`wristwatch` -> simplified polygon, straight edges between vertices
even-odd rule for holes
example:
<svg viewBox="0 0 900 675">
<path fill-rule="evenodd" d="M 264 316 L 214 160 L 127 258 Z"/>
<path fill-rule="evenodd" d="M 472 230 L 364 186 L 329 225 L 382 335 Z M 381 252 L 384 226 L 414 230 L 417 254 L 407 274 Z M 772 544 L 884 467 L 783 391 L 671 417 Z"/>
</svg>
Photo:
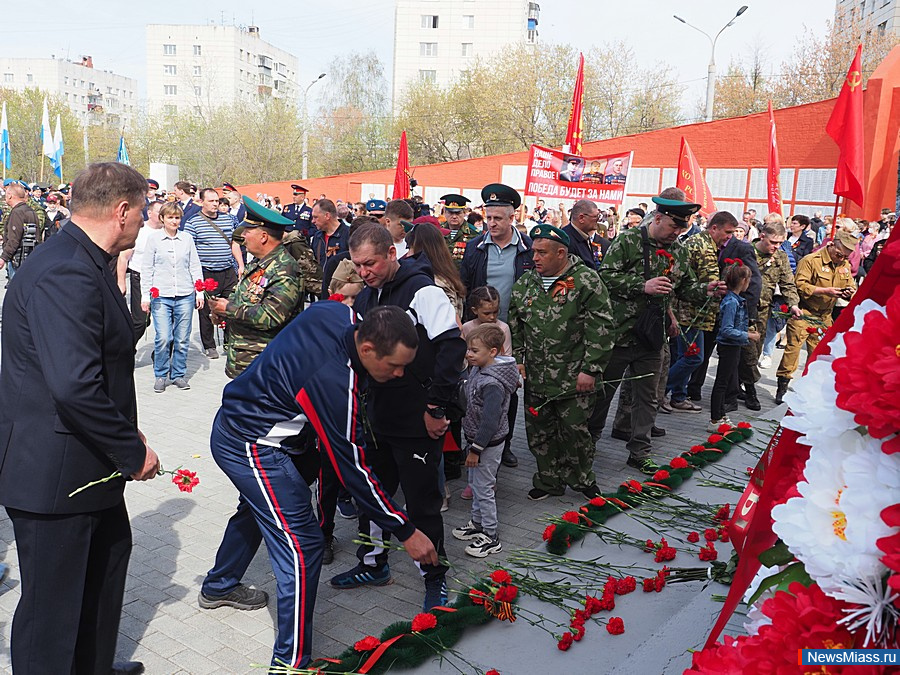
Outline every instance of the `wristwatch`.
<svg viewBox="0 0 900 675">
<path fill-rule="evenodd" d="M 430 407 L 426 406 L 426 412 L 435 419 L 444 419 L 446 416 L 446 412 L 443 407 L 437 406 Z"/>
</svg>

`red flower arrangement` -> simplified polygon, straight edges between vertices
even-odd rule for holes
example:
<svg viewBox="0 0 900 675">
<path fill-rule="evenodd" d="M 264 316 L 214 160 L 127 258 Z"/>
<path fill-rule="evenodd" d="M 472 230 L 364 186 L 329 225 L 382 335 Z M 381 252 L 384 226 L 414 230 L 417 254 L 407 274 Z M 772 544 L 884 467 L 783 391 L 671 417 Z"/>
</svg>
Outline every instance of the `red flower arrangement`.
<svg viewBox="0 0 900 675">
<path fill-rule="evenodd" d="M 687 468 L 689 465 L 685 459 L 681 457 L 676 457 L 671 460 L 669 464 L 674 469 L 680 469 Z"/>
<path fill-rule="evenodd" d="M 160 293 L 159 289 L 156 287 L 151 287 L 149 293 L 151 298 L 154 299 L 158 298 Z"/>
<path fill-rule="evenodd" d="M 497 591 L 495 595 L 495 599 L 500 602 L 512 602 L 516 597 L 519 589 L 513 585 L 502 585 Z"/>
<path fill-rule="evenodd" d="M 879 549 L 886 554 L 880 559 L 893 573 L 888 580 L 888 584 L 893 591 L 900 592 L 900 531 L 890 536 L 879 538 L 876 543 Z M 883 522 L 890 527 L 900 527 L 900 504 L 896 504 L 882 510 L 880 515 Z M 893 603 L 900 609 L 900 598 Z"/>
<path fill-rule="evenodd" d="M 542 536 L 544 541 L 547 541 L 551 539 L 556 529 L 556 524 L 551 524 L 546 527 L 544 531 Z"/>
<path fill-rule="evenodd" d="M 698 454 L 698 453 L 706 451 L 708 449 L 703 445 L 695 445 L 690 448 L 689 452 L 692 454 Z"/>
<path fill-rule="evenodd" d="M 708 441 L 710 444 L 714 444 L 723 441 L 725 437 L 719 434 L 713 434 L 708 437 Z"/>
<path fill-rule="evenodd" d="M 589 504 L 596 507 L 601 507 L 607 504 L 607 500 L 600 496 L 592 498 L 589 502 Z"/>
<path fill-rule="evenodd" d="M 200 482 L 196 475 L 196 472 L 190 471 L 186 469 L 178 469 L 173 476 L 172 481 L 178 488 L 180 491 L 190 493 Z"/>
<path fill-rule="evenodd" d="M 656 255 L 661 258 L 665 259 L 667 262 L 665 267 L 662 273 L 663 276 L 668 275 L 671 271 L 674 265 L 674 258 L 672 254 L 668 251 L 661 248 L 656 250 Z"/>
<path fill-rule="evenodd" d="M 379 639 L 373 636 L 368 636 L 354 643 L 354 649 L 359 652 L 363 652 L 370 651 L 380 646 L 381 642 Z"/>
<path fill-rule="evenodd" d="M 618 635 L 624 633 L 624 623 L 622 619 L 618 617 L 613 617 L 608 621 L 606 626 L 607 632 L 613 635 Z"/>
<path fill-rule="evenodd" d="M 579 514 L 574 511 L 566 511 L 561 517 L 562 520 L 571 523 L 578 523 L 580 518 Z"/>
<path fill-rule="evenodd" d="M 434 628 L 437 624 L 437 620 L 434 614 L 428 613 L 419 613 L 412 619 L 412 632 L 420 632 Z"/>
<path fill-rule="evenodd" d="M 655 481 L 659 481 L 667 479 L 671 476 L 668 471 L 661 469 L 653 473 L 652 479 Z"/>
<path fill-rule="evenodd" d="M 835 373 L 836 403 L 838 407 L 852 413 L 856 422 L 867 427 L 870 435 L 876 438 L 883 438 L 896 432 L 900 427 L 900 343 L 900 288 L 893 293 L 885 306 L 886 314 L 873 311 L 866 314 L 861 332 L 852 331 L 845 334 L 846 356 L 835 360 L 832 366 Z"/>
</svg>

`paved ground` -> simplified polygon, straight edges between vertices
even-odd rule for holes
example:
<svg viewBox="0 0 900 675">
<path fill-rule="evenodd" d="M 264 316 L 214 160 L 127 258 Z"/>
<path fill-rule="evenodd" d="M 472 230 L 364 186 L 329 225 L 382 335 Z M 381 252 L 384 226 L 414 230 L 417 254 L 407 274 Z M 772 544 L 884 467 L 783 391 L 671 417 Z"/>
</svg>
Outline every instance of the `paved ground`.
<svg viewBox="0 0 900 675">
<path fill-rule="evenodd" d="M 138 347 L 136 377 L 141 427 L 166 467 L 184 466 L 197 471 L 202 482 L 193 494 L 183 494 L 165 480 L 131 484 L 125 492 L 135 536 L 120 632 L 119 658 L 143 660 L 149 674 L 251 672 L 250 664 L 268 664 L 274 635 L 274 601 L 266 611 L 246 612 L 224 609 L 202 612 L 195 602 L 200 582 L 210 568 L 226 522 L 236 503 L 236 491 L 210 458 L 208 434 L 225 382 L 224 359 L 212 361 L 201 355 L 195 329 L 188 363 L 191 391 L 179 391 L 171 386 L 163 395 L 152 392 L 152 328 Z M 588 637 L 566 654 L 557 651 L 551 638 L 519 621 L 514 626 L 494 624 L 470 631 L 457 647 L 481 668 L 497 667 L 504 673 L 535 672 L 535 664 L 561 666 L 572 672 L 679 672 L 690 659 L 685 650 L 702 642 L 718 608 L 691 583 L 663 593 L 651 604 L 637 593 L 620 603 L 628 626 L 626 636 L 612 638 L 596 626 L 589 628 Z M 393 554 L 394 585 L 377 589 L 337 591 L 326 584 L 330 576 L 354 565 L 354 521 L 339 519 L 337 560 L 323 571 L 318 594 L 314 656 L 333 656 L 366 634 L 376 634 L 393 621 L 411 618 L 421 607 L 423 588 L 413 564 L 401 554 Z M 538 519 L 584 503 L 580 494 L 533 503 L 525 498 L 535 466 L 525 442 L 521 413 L 514 448 L 521 462 L 516 469 L 502 468 L 497 492 L 504 551 L 537 547 L 545 524 Z M 0 589 L 0 669 L 9 670 L 8 643 L 11 618 L 20 593 L 13 531 L 5 514 L 0 514 L 0 559 L 11 563 L 11 573 Z M 504 560 L 505 554 L 481 563 L 463 555 L 463 544 L 449 536 L 449 529 L 467 521 L 469 503 L 458 498 L 463 482 L 453 480 L 450 510 L 445 515 L 448 555 L 456 567 L 451 574 L 462 580 Z M 706 415 L 681 414 L 659 416 L 668 434 L 658 445 L 658 459 L 666 459 L 705 435 Z M 624 443 L 605 438 L 599 443 L 595 466 L 601 487 L 609 491 L 634 472 L 626 471 Z M 274 580 L 263 545 L 244 581 L 275 595 Z M 763 408 L 771 408 L 774 366 L 763 380 Z M 737 499 L 735 493 L 705 495 L 702 488 L 690 494 L 714 503 Z M 635 549 L 604 551 L 611 561 L 634 559 Z M 574 556 L 597 556 L 593 541 Z M 754 463 L 733 452 L 736 467 Z M 419 669 L 423 673 L 441 670 L 436 661 Z M 465 673 L 472 667 L 458 662 Z"/>
</svg>

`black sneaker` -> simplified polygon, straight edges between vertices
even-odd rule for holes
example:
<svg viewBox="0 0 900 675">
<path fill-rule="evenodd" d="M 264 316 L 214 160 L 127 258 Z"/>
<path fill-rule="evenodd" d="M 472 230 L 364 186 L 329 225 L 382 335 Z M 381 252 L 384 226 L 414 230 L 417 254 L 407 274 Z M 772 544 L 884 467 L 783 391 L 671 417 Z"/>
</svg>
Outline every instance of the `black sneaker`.
<svg viewBox="0 0 900 675">
<path fill-rule="evenodd" d="M 322 564 L 327 565 L 333 563 L 335 555 L 334 550 L 335 536 L 326 538 L 325 547 L 324 545 Z"/>
<path fill-rule="evenodd" d="M 213 609 L 225 606 L 241 610 L 254 610 L 264 608 L 267 604 L 268 594 L 263 591 L 249 588 L 245 585 L 241 584 L 225 596 L 219 597 L 211 597 L 206 595 L 201 591 L 198 597 L 198 603 L 201 608 L 206 609 Z"/>
<path fill-rule="evenodd" d="M 467 555 L 478 558 L 484 558 L 493 553 L 498 553 L 502 551 L 502 546 L 498 536 L 491 537 L 485 534 L 483 534 L 471 544 L 463 550 Z"/>
<path fill-rule="evenodd" d="M 445 578 L 442 574 L 442 576 L 424 580 L 426 590 L 423 605 L 423 612 L 427 612 L 437 606 L 446 606 L 448 603 L 448 592 Z"/>
<path fill-rule="evenodd" d="M 657 426 L 653 426 L 650 433 L 651 437 L 655 438 L 660 437 L 664 437 L 666 434 L 666 430 Z"/>
<path fill-rule="evenodd" d="M 579 490 L 588 500 L 592 499 L 596 497 L 601 496 L 601 491 L 598 485 L 595 483 Z"/>
<path fill-rule="evenodd" d="M 361 563 L 352 569 L 340 574 L 334 576 L 330 581 L 331 586 L 336 588 L 343 589 L 355 588 L 368 585 L 373 586 L 382 586 L 391 584 L 393 582 L 388 563 L 381 567 L 369 566 Z"/>
<path fill-rule="evenodd" d="M 646 475 L 652 475 L 661 468 L 651 459 L 637 459 L 629 457 L 626 463 L 629 467 L 636 469 Z"/>
<path fill-rule="evenodd" d="M 529 500 L 536 501 L 544 500 L 550 496 L 550 493 L 545 491 L 538 488 L 534 488 L 529 491 L 527 496 Z"/>
<path fill-rule="evenodd" d="M 612 429 L 611 434 L 611 438 L 624 441 L 629 441 L 631 437 L 630 433 L 622 431 L 616 429 Z"/>
<path fill-rule="evenodd" d="M 465 526 L 452 529 L 452 534 L 457 540 L 468 541 L 475 540 L 484 534 L 480 524 L 475 524 L 471 519 Z"/>
</svg>

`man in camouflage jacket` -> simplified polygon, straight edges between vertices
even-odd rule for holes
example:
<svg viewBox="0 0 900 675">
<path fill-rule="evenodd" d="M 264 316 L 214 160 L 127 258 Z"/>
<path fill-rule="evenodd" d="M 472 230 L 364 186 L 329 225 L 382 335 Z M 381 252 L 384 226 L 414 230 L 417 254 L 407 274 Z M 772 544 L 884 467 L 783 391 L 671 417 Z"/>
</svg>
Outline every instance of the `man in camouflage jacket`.
<svg viewBox="0 0 900 675">
<path fill-rule="evenodd" d="M 582 493 L 589 499 L 600 494 L 593 470 L 594 447 L 586 423 L 594 404 L 596 389 L 613 346 L 613 315 L 606 289 L 597 274 L 576 257 L 568 255 L 568 235 L 554 226 L 543 224 L 532 229 L 535 268 L 525 272 L 514 284 L 510 299 L 509 320 L 514 354 L 525 379 L 526 431 L 530 449 L 538 464 L 529 498 L 535 500 L 563 494 L 567 486 Z"/>
<path fill-rule="evenodd" d="M 610 405 L 626 368 L 632 377 L 633 401 L 631 439 L 625 444 L 629 454 L 628 465 L 651 474 L 655 467 L 649 459 L 651 447 L 650 432 L 655 422 L 658 402 L 654 377 L 661 367 L 661 352 L 659 347 L 652 349 L 639 341 L 633 331 L 639 317 L 650 301 L 660 303 L 666 313 L 674 296 L 702 306 L 708 294 L 723 294 L 718 281 L 699 282 L 689 264 L 687 251 L 677 238 L 688 226 L 690 217 L 701 205 L 684 201 L 684 192 L 668 187 L 660 196 L 652 198 L 658 209 L 648 214 L 641 226 L 625 230 L 617 236 L 603 260 L 599 272 L 611 298 L 616 328 L 615 347 L 604 373 L 605 382 L 588 425 L 593 437 L 600 437 Z M 649 263 L 649 279 L 644 274 L 644 245 L 642 231 L 646 231 Z M 664 334 L 666 329 L 661 321 L 659 331 Z"/>
<path fill-rule="evenodd" d="M 244 197 L 247 214 L 244 219 L 242 236 L 247 249 L 255 258 L 246 267 L 230 298 L 213 298 L 209 300 L 211 310 L 216 316 L 227 318 L 226 355 L 226 375 L 233 379 L 242 373 L 266 346 L 303 308 L 304 276 L 297 262 L 287 251 L 281 242 L 285 227 L 293 221 Z"/>
</svg>

